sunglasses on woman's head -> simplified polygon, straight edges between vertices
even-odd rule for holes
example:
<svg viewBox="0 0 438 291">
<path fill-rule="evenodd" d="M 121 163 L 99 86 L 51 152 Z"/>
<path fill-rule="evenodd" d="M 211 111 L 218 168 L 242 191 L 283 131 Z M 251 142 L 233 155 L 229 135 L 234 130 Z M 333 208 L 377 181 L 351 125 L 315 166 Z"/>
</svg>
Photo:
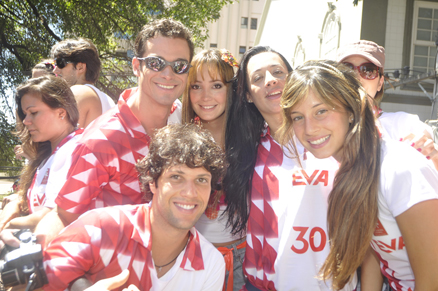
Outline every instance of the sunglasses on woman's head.
<svg viewBox="0 0 438 291">
<path fill-rule="evenodd" d="M 69 63 L 74 63 L 71 61 L 67 61 L 66 59 L 62 58 L 57 58 L 55 61 L 56 67 L 60 68 L 58 69 L 62 69 Z"/>
<path fill-rule="evenodd" d="M 53 70 L 55 66 L 55 63 L 53 62 L 45 62 L 44 64 L 47 69 Z"/>
<path fill-rule="evenodd" d="M 358 66 L 354 66 L 353 64 L 347 62 L 343 62 L 343 64 L 353 70 L 356 70 L 362 78 L 369 80 L 373 80 L 377 78 L 379 75 L 379 70 L 380 68 L 374 64 L 369 62 L 363 63 L 362 64 Z"/>
<path fill-rule="evenodd" d="M 162 71 L 165 67 L 169 65 L 176 74 L 183 74 L 188 72 L 190 68 L 190 63 L 186 60 L 178 60 L 173 62 L 169 62 L 163 59 L 163 58 L 151 56 L 152 57 L 136 58 L 141 61 L 145 61 L 146 67 L 156 72 Z"/>
</svg>

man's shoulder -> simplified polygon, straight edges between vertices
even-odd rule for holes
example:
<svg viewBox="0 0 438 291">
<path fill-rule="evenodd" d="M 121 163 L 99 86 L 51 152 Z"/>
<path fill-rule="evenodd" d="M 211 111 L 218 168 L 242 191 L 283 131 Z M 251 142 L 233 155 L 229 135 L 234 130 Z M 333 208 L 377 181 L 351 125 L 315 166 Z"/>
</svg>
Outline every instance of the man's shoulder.
<svg viewBox="0 0 438 291">
<path fill-rule="evenodd" d="M 84 84 L 78 84 L 70 87 L 75 97 L 75 98 L 78 102 L 86 100 L 90 102 L 93 101 L 97 102 L 97 100 L 100 104 L 100 99 L 96 91 L 91 88 L 91 87 Z"/>
</svg>

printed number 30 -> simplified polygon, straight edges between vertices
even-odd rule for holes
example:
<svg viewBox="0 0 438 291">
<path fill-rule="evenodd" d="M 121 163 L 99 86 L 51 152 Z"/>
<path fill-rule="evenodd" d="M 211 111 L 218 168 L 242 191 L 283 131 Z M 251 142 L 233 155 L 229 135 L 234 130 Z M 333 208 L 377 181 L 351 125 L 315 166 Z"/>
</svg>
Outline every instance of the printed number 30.
<svg viewBox="0 0 438 291">
<path fill-rule="evenodd" d="M 301 254 L 305 253 L 308 249 L 310 244 L 310 248 L 315 252 L 319 252 L 323 250 L 326 244 L 327 239 L 327 235 L 323 229 L 319 227 L 315 227 L 310 230 L 309 238 L 307 241 L 304 237 L 309 227 L 293 227 L 294 230 L 300 232 L 296 240 L 302 242 L 303 246 L 299 249 L 292 245 L 291 249 L 296 253 Z M 319 233 L 321 238 L 319 246 L 315 245 L 314 237 L 316 232 L 318 232 Z"/>
</svg>

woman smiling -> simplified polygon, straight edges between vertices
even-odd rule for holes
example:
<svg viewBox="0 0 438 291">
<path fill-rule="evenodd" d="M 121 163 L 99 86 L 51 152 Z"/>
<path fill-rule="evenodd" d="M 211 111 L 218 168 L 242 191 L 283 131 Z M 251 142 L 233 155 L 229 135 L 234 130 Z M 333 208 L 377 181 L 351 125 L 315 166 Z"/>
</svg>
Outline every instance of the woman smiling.
<svg viewBox="0 0 438 291">
<path fill-rule="evenodd" d="M 291 142 L 293 135 L 315 157 L 322 159 L 332 156 L 340 163 L 328 201 L 328 234 L 330 238 L 330 252 L 320 271 L 324 280 L 330 279 L 335 290 L 343 288 L 351 279 L 356 270 L 363 263 L 362 290 L 381 290 L 381 277 L 373 268 L 379 269 L 378 264 L 367 264 L 375 252 L 380 260 L 383 274 L 388 278 L 391 287 L 395 290 L 437 290 L 438 280 L 435 273 L 438 267 L 438 251 L 435 244 L 438 239 L 438 175 L 432 164 L 421 158 L 421 154 L 407 145 L 391 140 L 381 139 L 376 127 L 371 103 L 354 72 L 345 66 L 331 61 L 311 61 L 298 68 L 290 77 L 285 87 L 282 102 L 284 122 L 279 134 L 282 144 L 298 155 L 297 145 Z M 374 251 L 369 250 L 370 243 Z"/>
</svg>

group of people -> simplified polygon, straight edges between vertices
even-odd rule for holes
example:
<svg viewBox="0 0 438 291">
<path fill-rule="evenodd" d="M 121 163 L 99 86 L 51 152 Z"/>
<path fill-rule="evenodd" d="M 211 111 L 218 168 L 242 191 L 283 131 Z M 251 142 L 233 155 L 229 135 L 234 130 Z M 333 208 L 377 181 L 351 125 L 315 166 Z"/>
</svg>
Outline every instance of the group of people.
<svg viewBox="0 0 438 291">
<path fill-rule="evenodd" d="M 190 33 L 182 24 L 171 19 L 162 19 L 146 24 L 136 38 L 132 66 L 139 86 L 125 90 L 115 106 L 99 117 L 84 110 L 98 91 L 93 85 L 99 75 L 86 73 L 93 65 L 83 62 L 71 49 L 88 40 L 68 40 L 56 45 L 52 51 L 54 61 L 43 61 L 52 65 L 55 76 L 33 77 L 16 89 L 17 133 L 22 142 L 21 150 L 30 160 L 22 174 L 19 198 L 8 203 L 0 216 L 1 239 L 6 245 L 19 246 L 13 232 L 26 227 L 33 229 L 44 249 L 44 263 L 48 281 L 45 290 L 249 290 L 358 290 L 382 290 L 385 281 L 392 290 L 438 290 L 438 278 L 435 274 L 438 266 L 438 156 L 429 128 L 415 116 L 403 112 L 385 113 L 379 107 L 383 94 L 385 49 L 373 42 L 363 40 L 341 47 L 337 60 L 308 61 L 294 70 L 282 55 L 269 47 L 257 46 L 248 50 L 239 62 L 225 49 L 204 50 L 195 55 Z"/>
</svg>

